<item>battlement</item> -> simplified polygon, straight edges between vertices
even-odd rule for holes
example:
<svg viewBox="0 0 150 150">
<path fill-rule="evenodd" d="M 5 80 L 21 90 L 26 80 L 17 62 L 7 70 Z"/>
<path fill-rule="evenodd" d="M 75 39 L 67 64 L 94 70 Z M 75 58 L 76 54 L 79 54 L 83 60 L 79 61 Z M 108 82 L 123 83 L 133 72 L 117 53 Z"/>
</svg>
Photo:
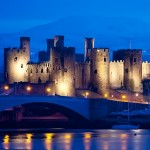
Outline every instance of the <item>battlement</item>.
<svg viewBox="0 0 150 150">
<path fill-rule="evenodd" d="M 20 37 L 20 41 L 30 41 L 30 37 Z"/>
<path fill-rule="evenodd" d="M 150 62 L 146 61 L 142 62 L 142 64 L 150 64 Z"/>
<path fill-rule="evenodd" d="M 121 52 L 122 54 L 122 52 L 131 54 L 136 53 L 142 53 L 142 49 L 121 49 L 117 51 L 114 51 L 114 53 L 117 52 Z"/>
<path fill-rule="evenodd" d="M 124 63 L 124 60 L 113 60 L 115 61 L 110 61 L 110 63 L 122 63 L 120 64 Z"/>
<path fill-rule="evenodd" d="M 25 49 L 19 48 L 13 47 L 15 48 L 4 48 L 4 52 L 8 54 L 11 54 L 12 52 L 12 54 L 25 52 Z"/>
</svg>

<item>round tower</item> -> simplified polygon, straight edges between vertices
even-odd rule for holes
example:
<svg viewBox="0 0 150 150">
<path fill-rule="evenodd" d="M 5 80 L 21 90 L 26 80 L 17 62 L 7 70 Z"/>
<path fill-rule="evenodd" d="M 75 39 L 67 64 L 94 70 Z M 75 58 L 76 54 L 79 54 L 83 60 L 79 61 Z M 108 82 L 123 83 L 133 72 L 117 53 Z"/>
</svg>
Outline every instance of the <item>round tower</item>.
<svg viewBox="0 0 150 150">
<path fill-rule="evenodd" d="M 141 87 L 142 81 L 142 50 L 138 49 L 133 49 L 135 50 L 127 49 L 129 50 L 124 50 L 124 84 L 127 90 L 128 89 L 129 91 L 136 92 L 141 92 L 142 90 L 142 85 Z"/>
<path fill-rule="evenodd" d="M 91 52 L 91 81 L 93 90 L 106 97 L 108 96 L 109 92 L 109 49 L 100 49 L 94 48 Z"/>
<path fill-rule="evenodd" d="M 84 61 L 89 61 L 90 59 L 90 55 L 91 51 L 94 47 L 94 42 L 95 42 L 94 38 L 85 38 L 85 46 L 84 57 Z"/>
</svg>

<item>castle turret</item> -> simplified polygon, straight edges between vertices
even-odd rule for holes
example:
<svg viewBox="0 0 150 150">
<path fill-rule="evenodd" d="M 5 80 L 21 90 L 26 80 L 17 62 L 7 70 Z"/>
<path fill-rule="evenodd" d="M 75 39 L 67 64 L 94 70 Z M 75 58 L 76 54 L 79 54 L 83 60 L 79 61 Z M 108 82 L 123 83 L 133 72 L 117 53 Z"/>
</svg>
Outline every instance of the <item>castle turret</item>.
<svg viewBox="0 0 150 150">
<path fill-rule="evenodd" d="M 90 54 L 91 52 L 94 47 L 94 38 L 85 38 L 85 45 L 84 58 L 85 61 L 89 61 L 90 59 Z"/>
<path fill-rule="evenodd" d="M 91 53 L 91 82 L 93 90 L 94 90 L 103 95 L 104 96 L 105 94 L 105 96 L 109 94 L 109 49 L 100 49 L 94 48 Z"/>
</svg>

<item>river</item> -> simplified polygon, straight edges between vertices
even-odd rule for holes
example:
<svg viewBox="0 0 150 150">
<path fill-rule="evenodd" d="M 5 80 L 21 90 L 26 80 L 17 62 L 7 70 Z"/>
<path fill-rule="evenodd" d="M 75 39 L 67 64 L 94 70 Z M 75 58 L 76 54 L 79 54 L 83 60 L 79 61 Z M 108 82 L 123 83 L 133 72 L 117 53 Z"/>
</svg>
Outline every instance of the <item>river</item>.
<svg viewBox="0 0 150 150">
<path fill-rule="evenodd" d="M 1 140 L 0 149 L 16 149 L 23 150 L 27 149 L 36 150 L 149 150 L 150 148 L 150 130 L 127 130 L 129 131 L 121 130 L 89 130 L 85 129 L 85 130 L 81 129 L 77 130 L 73 129 L 49 129 L 35 130 L 37 131 L 30 129 L 32 130 L 15 130 L 5 131 L 1 130 L 0 139 Z"/>
</svg>

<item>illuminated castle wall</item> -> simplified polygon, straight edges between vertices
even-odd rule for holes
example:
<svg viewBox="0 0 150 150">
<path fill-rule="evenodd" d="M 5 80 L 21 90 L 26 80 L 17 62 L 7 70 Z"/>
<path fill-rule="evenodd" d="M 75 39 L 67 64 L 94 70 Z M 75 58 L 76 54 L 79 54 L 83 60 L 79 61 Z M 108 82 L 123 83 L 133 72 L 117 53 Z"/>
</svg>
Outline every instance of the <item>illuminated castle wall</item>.
<svg viewBox="0 0 150 150">
<path fill-rule="evenodd" d="M 109 74 L 110 88 L 115 89 L 119 88 L 124 86 L 124 62 L 123 60 L 120 60 L 116 61 L 111 61 L 109 65 L 110 65 L 109 68 L 110 68 L 109 70 Z"/>
<path fill-rule="evenodd" d="M 54 39 L 47 39 L 47 51 L 39 52 L 39 62 L 35 63 L 30 61 L 30 38 L 26 37 L 20 38 L 20 49 L 13 48 L 13 49 L 8 48 L 4 49 L 4 60 L 5 68 L 4 66 L 5 77 L 5 81 L 9 83 L 20 82 L 41 83 L 45 83 L 49 82 L 55 85 L 55 94 L 67 96 L 75 96 L 75 89 L 88 89 L 96 91 L 102 95 L 109 94 L 109 89 L 115 89 L 123 87 L 133 92 L 142 92 L 142 80 L 145 79 L 150 78 L 150 63 L 146 62 L 142 62 L 142 50 L 121 50 L 113 52 L 113 61 L 110 61 L 109 52 L 109 48 L 94 48 L 94 38 L 85 38 L 85 45 L 84 62 L 79 62 L 75 61 L 75 47 L 64 47 L 64 36 L 55 36 Z"/>
</svg>

